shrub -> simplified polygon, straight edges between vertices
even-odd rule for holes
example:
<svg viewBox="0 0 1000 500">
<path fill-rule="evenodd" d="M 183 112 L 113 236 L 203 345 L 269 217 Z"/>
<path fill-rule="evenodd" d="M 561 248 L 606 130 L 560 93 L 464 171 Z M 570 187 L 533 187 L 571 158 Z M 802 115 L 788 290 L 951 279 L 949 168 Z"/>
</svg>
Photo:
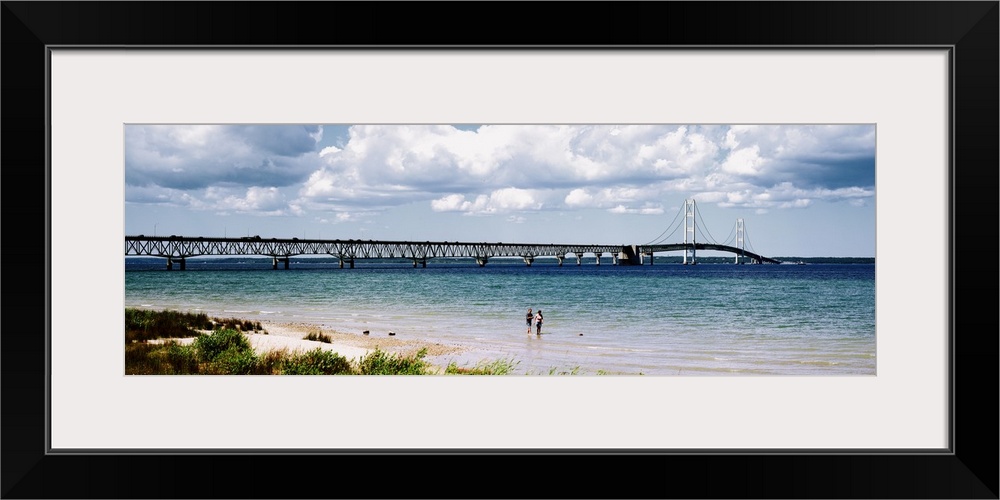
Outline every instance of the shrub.
<svg viewBox="0 0 1000 500">
<path fill-rule="evenodd" d="M 127 344 L 125 351 L 125 374 L 165 375 L 180 374 L 200 374 L 200 366 L 194 349 L 190 346 L 186 346 L 171 342 L 164 344 L 151 344 L 142 342 Z"/>
<path fill-rule="evenodd" d="M 161 348 L 161 346 L 152 344 L 142 343 L 131 343 L 125 345 L 125 373 L 142 375 L 162 373 L 160 363 L 151 356 L 153 352 Z"/>
<path fill-rule="evenodd" d="M 252 349 L 242 349 L 237 346 L 232 346 L 217 355 L 211 363 L 211 371 L 216 374 L 235 375 L 248 375 L 254 373 L 257 365 L 257 357 Z"/>
<path fill-rule="evenodd" d="M 330 335 L 323 334 L 318 332 L 311 332 L 303 338 L 304 340 L 317 341 L 328 343 L 332 343 L 332 339 Z"/>
<path fill-rule="evenodd" d="M 286 358 L 281 367 L 281 373 L 289 375 L 325 375 L 352 374 L 353 370 L 350 361 L 334 352 L 318 348 Z"/>
<path fill-rule="evenodd" d="M 264 352 L 257 357 L 257 362 L 254 368 L 253 374 L 258 375 L 266 375 L 281 374 L 283 365 L 290 356 L 285 349 Z"/>
<path fill-rule="evenodd" d="M 376 348 L 376 350 L 361 358 L 358 362 L 358 370 L 361 375 L 424 375 L 428 367 L 427 363 L 423 359 L 428 352 L 425 347 L 412 356 L 404 357 L 400 355 L 391 355 Z"/>
<path fill-rule="evenodd" d="M 234 349 L 238 352 L 243 351 L 253 351 L 248 339 L 241 332 L 231 329 L 223 329 L 214 332 L 208 335 L 202 335 L 195 339 L 194 345 L 200 359 L 204 361 L 213 361 L 224 352 L 230 349 Z"/>
<path fill-rule="evenodd" d="M 175 342 L 168 342 L 161 351 L 161 355 L 165 365 L 169 367 L 171 374 L 197 374 L 200 370 L 197 354 L 193 346 L 185 345 L 181 345 Z"/>
</svg>

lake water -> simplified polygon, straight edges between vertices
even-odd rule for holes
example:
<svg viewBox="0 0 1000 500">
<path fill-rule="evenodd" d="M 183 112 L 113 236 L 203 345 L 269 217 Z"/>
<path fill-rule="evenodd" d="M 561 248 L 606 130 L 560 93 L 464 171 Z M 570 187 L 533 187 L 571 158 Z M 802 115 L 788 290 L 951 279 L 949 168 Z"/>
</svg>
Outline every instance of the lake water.
<svg viewBox="0 0 1000 500">
<path fill-rule="evenodd" d="M 462 366 L 503 358 L 515 361 L 517 374 L 575 373 L 581 375 L 614 374 L 669 376 L 736 376 L 747 375 L 872 376 L 876 374 L 875 264 L 740 265 L 726 264 L 616 266 L 606 257 L 598 267 L 592 257 L 579 266 L 570 258 L 560 267 L 555 260 L 537 259 L 530 268 L 520 260 L 493 259 L 483 268 L 470 259 L 434 259 L 423 268 L 404 261 L 358 261 L 354 269 L 340 267 L 335 259 L 292 258 L 290 269 L 273 270 L 269 259 L 188 259 L 185 271 L 165 271 L 165 259 L 127 258 L 125 264 L 125 307 L 204 312 L 212 316 L 313 323 L 340 331 L 384 335 L 391 330 L 400 338 L 460 345 L 470 348 L 462 353 L 427 359 L 440 365 L 453 361 Z M 526 334 L 525 313 L 529 307 L 544 311 L 543 335 Z"/>
</svg>

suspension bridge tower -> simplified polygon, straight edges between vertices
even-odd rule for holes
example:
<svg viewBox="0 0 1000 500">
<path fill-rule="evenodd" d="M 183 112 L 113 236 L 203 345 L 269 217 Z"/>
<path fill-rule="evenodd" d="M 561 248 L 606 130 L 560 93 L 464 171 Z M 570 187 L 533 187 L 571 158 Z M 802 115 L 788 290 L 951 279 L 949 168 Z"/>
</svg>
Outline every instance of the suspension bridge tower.
<svg viewBox="0 0 1000 500">
<path fill-rule="evenodd" d="M 683 262 L 684 265 L 692 265 L 696 264 L 695 236 L 696 232 L 696 219 L 695 215 L 696 207 L 694 198 L 686 200 L 684 209 L 685 213 L 684 226 L 684 242 L 685 246 Z"/>
<path fill-rule="evenodd" d="M 735 264 L 743 264 L 745 259 L 744 228 L 744 218 L 737 218 L 736 239 L 736 246 L 740 251 L 735 258 Z"/>
</svg>

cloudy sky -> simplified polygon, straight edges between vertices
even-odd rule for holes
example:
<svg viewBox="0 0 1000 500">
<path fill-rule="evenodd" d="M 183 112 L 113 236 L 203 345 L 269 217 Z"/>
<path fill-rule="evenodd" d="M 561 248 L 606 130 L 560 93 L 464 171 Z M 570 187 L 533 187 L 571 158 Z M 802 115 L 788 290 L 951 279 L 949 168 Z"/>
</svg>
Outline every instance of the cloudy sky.
<svg viewBox="0 0 1000 500">
<path fill-rule="evenodd" d="M 129 235 L 242 236 L 476 242 L 642 244 L 656 241 L 683 242 L 683 210 L 686 199 L 694 199 L 697 207 L 698 241 L 735 245 L 736 219 L 744 219 L 746 247 L 767 256 L 875 256 L 875 125 L 377 125 L 326 125 L 125 125 L 125 233 Z"/>
</svg>

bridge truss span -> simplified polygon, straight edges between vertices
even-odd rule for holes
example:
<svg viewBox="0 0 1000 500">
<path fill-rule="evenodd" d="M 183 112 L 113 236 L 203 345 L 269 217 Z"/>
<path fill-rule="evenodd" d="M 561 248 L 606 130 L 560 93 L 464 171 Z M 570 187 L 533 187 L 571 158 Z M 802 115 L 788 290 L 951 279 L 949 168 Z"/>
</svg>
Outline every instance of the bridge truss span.
<svg viewBox="0 0 1000 500">
<path fill-rule="evenodd" d="M 610 254 L 615 265 L 623 253 L 623 245 L 538 244 L 474 242 L 418 242 L 408 241 L 287 239 L 251 237 L 229 238 L 137 235 L 125 237 L 125 256 L 149 256 L 166 258 L 168 270 L 177 262 L 183 270 L 187 258 L 202 256 L 271 256 L 275 270 L 281 262 L 287 270 L 290 256 L 323 255 L 337 257 L 341 267 L 353 267 L 356 259 L 411 259 L 415 268 L 419 265 L 426 267 L 427 259 L 446 257 L 474 259 L 481 266 L 485 266 L 489 259 L 499 257 L 521 257 L 529 267 L 536 257 L 555 257 L 561 266 L 566 256 L 575 256 L 578 266 L 585 254 L 594 254 L 599 266 L 601 255 Z"/>
<path fill-rule="evenodd" d="M 780 261 L 741 248 L 720 244 L 691 242 L 668 244 L 624 245 L 586 244 L 543 244 L 472 242 L 415 242 L 411 241 L 287 239 L 251 237 L 229 238 L 137 235 L 125 237 L 125 255 L 159 257 L 167 259 L 167 270 L 177 264 L 184 270 L 188 258 L 202 256 L 270 256 L 274 270 L 282 264 L 285 269 L 289 268 L 289 257 L 308 255 L 337 257 L 341 268 L 348 266 L 352 268 L 357 259 L 411 259 L 414 267 L 425 266 L 430 258 L 473 258 L 479 266 L 485 266 L 491 258 L 520 257 L 529 267 L 537 257 L 555 257 L 561 267 L 566 258 L 575 257 L 577 265 L 581 265 L 583 256 L 590 254 L 596 257 L 596 265 L 600 265 L 602 256 L 610 254 L 614 265 L 642 265 L 647 255 L 652 265 L 654 253 L 682 251 L 691 256 L 690 264 L 694 264 L 695 250 L 711 250 L 734 253 L 737 263 L 743 263 L 743 258 L 753 263 L 780 263 Z"/>
</svg>

